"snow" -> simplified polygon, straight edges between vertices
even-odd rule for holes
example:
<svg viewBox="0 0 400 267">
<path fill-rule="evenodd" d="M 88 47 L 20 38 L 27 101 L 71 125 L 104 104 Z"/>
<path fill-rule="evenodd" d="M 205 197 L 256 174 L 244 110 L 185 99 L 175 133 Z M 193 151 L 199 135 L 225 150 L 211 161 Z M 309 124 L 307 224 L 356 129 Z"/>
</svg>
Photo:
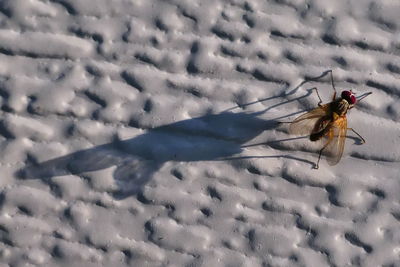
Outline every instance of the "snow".
<svg viewBox="0 0 400 267">
<path fill-rule="evenodd" d="M 0 262 L 6 266 L 398 266 L 400 258 L 400 185 L 399 64 L 399 4 L 394 1 L 333 1 L 299 0 L 294 1 L 222 0 L 215 1 L 105 0 L 84 1 L 72 0 L 5 0 L 0 2 L 0 174 Z M 329 166 L 323 156 L 318 170 L 313 169 L 321 145 L 312 143 L 307 138 L 289 135 L 287 125 L 277 123 L 291 120 L 317 105 L 318 97 L 311 88 L 316 87 L 325 103 L 331 101 L 333 92 L 328 75 L 322 75 L 331 68 L 338 91 L 350 89 L 359 96 L 373 92 L 348 113 L 348 124 L 366 139 L 365 145 L 349 130 L 343 157 L 337 165 Z"/>
</svg>

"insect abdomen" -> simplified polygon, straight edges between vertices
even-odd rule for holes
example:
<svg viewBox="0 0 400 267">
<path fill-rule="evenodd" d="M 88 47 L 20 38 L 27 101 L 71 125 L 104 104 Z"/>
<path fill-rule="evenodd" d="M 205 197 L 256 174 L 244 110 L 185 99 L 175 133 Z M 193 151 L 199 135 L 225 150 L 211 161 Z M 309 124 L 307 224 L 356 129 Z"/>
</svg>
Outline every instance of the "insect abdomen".
<svg viewBox="0 0 400 267">
<path fill-rule="evenodd" d="M 311 134 L 310 136 L 310 140 L 313 141 L 317 141 L 321 139 L 324 135 L 325 134 L 325 130 L 322 130 L 322 131 L 315 133 Z"/>
<path fill-rule="evenodd" d="M 330 120 L 329 116 L 324 116 L 316 123 L 312 132 L 310 136 L 310 140 L 312 141 L 316 141 L 322 138 L 325 134 L 328 128 L 327 126 L 328 126 L 331 120 Z"/>
</svg>

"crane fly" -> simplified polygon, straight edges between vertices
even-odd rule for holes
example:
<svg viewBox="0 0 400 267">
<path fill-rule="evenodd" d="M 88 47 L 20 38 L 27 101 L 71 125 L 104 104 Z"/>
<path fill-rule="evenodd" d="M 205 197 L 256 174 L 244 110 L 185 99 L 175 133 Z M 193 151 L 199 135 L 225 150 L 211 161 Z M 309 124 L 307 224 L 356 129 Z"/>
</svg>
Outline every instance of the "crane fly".
<svg viewBox="0 0 400 267">
<path fill-rule="evenodd" d="M 289 133 L 296 135 L 309 135 L 310 140 L 313 141 L 324 140 L 324 145 L 320 150 L 318 160 L 314 167 L 315 169 L 319 169 L 319 162 L 323 153 L 329 165 L 336 165 L 340 160 L 342 156 L 344 148 L 347 130 L 351 130 L 353 132 L 361 139 L 361 144 L 365 143 L 364 138 L 352 128 L 347 128 L 347 112 L 355 106 L 356 103 L 373 92 L 367 93 L 358 99 L 352 91 L 345 90 L 341 92 L 341 96 L 336 99 L 336 89 L 334 85 L 332 70 L 326 71 L 326 74 L 330 72 L 332 87 L 334 91 L 332 102 L 323 105 L 317 88 L 312 88 L 315 89 L 319 99 L 318 107 L 296 118 L 294 121 L 290 122 Z"/>
</svg>

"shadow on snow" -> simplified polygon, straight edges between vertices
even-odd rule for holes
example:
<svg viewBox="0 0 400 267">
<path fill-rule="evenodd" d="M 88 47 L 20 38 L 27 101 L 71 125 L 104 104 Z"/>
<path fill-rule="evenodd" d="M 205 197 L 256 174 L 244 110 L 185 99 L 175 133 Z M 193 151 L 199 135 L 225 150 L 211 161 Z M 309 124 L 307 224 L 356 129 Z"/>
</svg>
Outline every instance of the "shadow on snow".
<svg viewBox="0 0 400 267">
<path fill-rule="evenodd" d="M 301 112 L 297 112 L 272 120 L 265 120 L 257 117 L 275 107 L 307 97 L 311 94 L 311 89 L 303 96 L 271 106 L 264 110 L 252 113 L 238 112 L 230 112 L 236 108 L 243 108 L 248 105 L 280 97 L 286 97 L 295 93 L 305 80 L 294 89 L 286 94 L 270 98 L 262 99 L 256 102 L 250 103 L 230 109 L 219 114 L 211 114 L 166 125 L 151 129 L 143 134 L 128 140 L 116 140 L 110 143 L 79 151 L 41 163 L 33 163 L 17 172 L 18 176 L 25 179 L 47 179 L 55 176 L 70 175 L 78 175 L 115 166 L 113 176 L 119 188 L 118 192 L 113 192 L 115 198 L 124 198 L 139 193 L 144 184 L 150 180 L 152 176 L 166 161 L 200 161 L 231 160 L 253 158 L 252 156 L 239 156 L 243 149 L 249 146 L 243 145 L 265 131 L 273 129 L 279 125 L 278 120 Z M 282 157 L 302 161 L 313 165 L 313 162 L 287 155 L 276 155 L 274 156 L 254 156 L 254 158 L 276 158 Z M 299 138 L 290 138 L 276 141 L 289 141 Z"/>
</svg>

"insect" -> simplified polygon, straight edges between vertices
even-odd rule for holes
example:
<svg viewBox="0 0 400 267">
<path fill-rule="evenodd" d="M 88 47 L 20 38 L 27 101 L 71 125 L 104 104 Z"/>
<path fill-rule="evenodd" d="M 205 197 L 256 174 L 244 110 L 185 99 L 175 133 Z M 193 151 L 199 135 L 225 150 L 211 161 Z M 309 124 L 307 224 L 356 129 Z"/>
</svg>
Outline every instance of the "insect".
<svg viewBox="0 0 400 267">
<path fill-rule="evenodd" d="M 347 119 L 346 115 L 348 111 L 354 107 L 357 102 L 372 93 L 372 92 L 367 93 L 358 99 L 352 91 L 345 90 L 341 92 L 341 96 L 337 99 L 336 96 L 337 92 L 334 84 L 332 70 L 328 70 L 325 74 L 330 73 L 332 87 L 334 91 L 331 103 L 323 104 L 318 92 L 318 88 L 314 88 L 318 96 L 319 100 L 318 107 L 296 118 L 294 121 L 290 122 L 289 131 L 290 134 L 299 135 L 309 135 L 310 140 L 313 141 L 323 140 L 324 145 L 319 152 L 318 160 L 313 168 L 318 169 L 322 153 L 326 158 L 329 165 L 336 165 L 340 160 L 342 156 L 344 148 L 347 130 L 350 130 L 356 134 L 361 140 L 361 144 L 365 143 L 365 139 L 352 128 L 347 128 Z"/>
</svg>

